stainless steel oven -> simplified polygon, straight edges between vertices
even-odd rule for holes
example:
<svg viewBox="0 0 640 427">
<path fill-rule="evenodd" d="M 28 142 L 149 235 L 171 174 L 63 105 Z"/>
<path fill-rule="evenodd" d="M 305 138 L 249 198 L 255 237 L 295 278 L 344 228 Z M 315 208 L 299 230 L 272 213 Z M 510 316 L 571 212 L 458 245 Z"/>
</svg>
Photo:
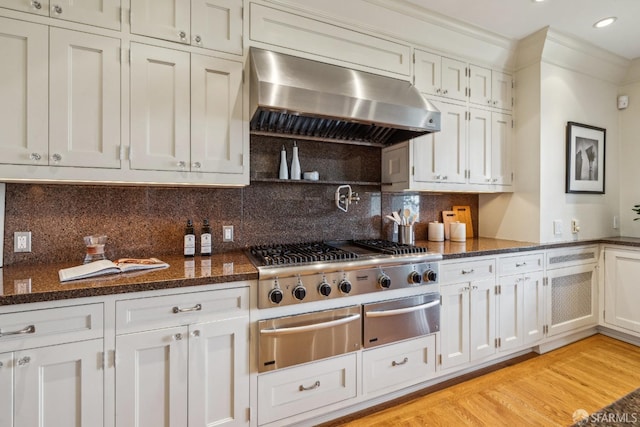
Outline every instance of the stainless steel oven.
<svg viewBox="0 0 640 427">
<path fill-rule="evenodd" d="M 362 305 L 363 317 L 363 347 L 368 348 L 438 332 L 440 327 L 440 293 L 430 293 L 422 295 L 367 304 Z"/>
<path fill-rule="evenodd" d="M 262 320 L 258 322 L 259 338 L 259 361 L 258 372 L 264 372 L 321 359 L 358 350 L 361 346 L 362 337 L 361 316 L 361 309 L 359 305 L 348 307 Z"/>
</svg>

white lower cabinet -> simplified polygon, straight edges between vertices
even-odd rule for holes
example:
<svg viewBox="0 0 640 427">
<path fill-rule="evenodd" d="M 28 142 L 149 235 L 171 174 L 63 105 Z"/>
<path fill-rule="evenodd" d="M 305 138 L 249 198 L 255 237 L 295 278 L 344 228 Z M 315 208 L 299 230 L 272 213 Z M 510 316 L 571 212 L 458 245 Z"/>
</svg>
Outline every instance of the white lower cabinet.
<svg viewBox="0 0 640 427">
<path fill-rule="evenodd" d="M 203 292 L 173 296 L 152 297 L 118 302 L 116 312 L 121 330 L 128 332 L 116 335 L 116 426 L 211 426 L 215 425 L 236 426 L 248 425 L 249 392 L 248 331 L 248 288 Z M 153 323 L 161 327 L 153 330 Z"/>
<path fill-rule="evenodd" d="M 547 270 L 546 321 L 546 336 L 552 336 L 560 333 L 569 332 L 582 327 L 597 325 L 597 315 L 596 311 L 597 291 L 596 285 L 597 281 L 596 266 L 595 262 L 586 264 Z"/>
<path fill-rule="evenodd" d="M 357 394 L 356 375 L 357 353 L 350 353 L 342 356 L 259 375 L 258 380 L 258 425 L 265 424 L 340 402 L 355 398 Z"/>
<path fill-rule="evenodd" d="M 604 322 L 609 325 L 617 326 L 636 333 L 640 332 L 640 310 L 638 310 L 638 304 L 640 293 L 640 286 L 638 282 L 640 275 L 640 251 L 624 249 L 626 250 L 606 248 L 604 252 L 605 285 L 604 302 Z"/>
<path fill-rule="evenodd" d="M 496 347 L 495 259 L 460 262 L 441 265 L 441 294 L 442 298 L 440 339 L 441 347 L 439 351 L 441 368 L 446 369 L 495 354 Z"/>
<path fill-rule="evenodd" d="M 363 351 L 362 357 L 363 371 L 363 392 L 365 396 L 380 393 L 387 393 L 405 387 L 423 382 L 434 376 L 435 372 L 436 349 L 435 347 L 436 335 L 426 336 L 393 344 L 370 350 Z"/>
<path fill-rule="evenodd" d="M 74 426 L 85 427 L 102 426 L 104 417 L 104 352 L 102 304 L 75 306 L 0 314 L 0 403 L 0 425 L 4 427 L 32 427 L 45 426 L 61 427 Z"/>
</svg>

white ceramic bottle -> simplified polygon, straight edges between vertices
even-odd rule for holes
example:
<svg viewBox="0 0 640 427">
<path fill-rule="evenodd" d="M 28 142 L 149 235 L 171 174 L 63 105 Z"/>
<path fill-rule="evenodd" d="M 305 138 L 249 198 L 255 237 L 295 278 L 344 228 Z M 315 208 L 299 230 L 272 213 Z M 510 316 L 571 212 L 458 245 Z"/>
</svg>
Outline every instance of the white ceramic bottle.
<svg viewBox="0 0 640 427">
<path fill-rule="evenodd" d="M 291 179 L 294 180 L 300 180 L 301 178 L 301 169 L 298 154 L 298 149 L 297 144 L 294 140 L 293 153 L 291 167 Z"/>
<path fill-rule="evenodd" d="M 281 151 L 280 167 L 279 172 L 279 179 L 287 179 L 289 178 L 288 173 L 287 158 L 286 151 L 284 146 L 283 144 Z"/>
</svg>

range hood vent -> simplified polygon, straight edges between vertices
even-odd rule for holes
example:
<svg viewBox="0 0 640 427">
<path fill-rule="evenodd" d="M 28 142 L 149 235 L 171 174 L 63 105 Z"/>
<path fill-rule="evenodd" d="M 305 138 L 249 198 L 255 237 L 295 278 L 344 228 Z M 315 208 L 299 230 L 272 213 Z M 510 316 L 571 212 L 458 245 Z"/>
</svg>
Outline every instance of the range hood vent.
<svg viewBox="0 0 640 427">
<path fill-rule="evenodd" d="M 272 135 L 293 138 L 383 146 L 405 141 L 418 136 L 440 130 L 440 112 L 408 82 L 264 50 L 252 48 L 250 53 L 251 61 L 251 134 Z"/>
</svg>

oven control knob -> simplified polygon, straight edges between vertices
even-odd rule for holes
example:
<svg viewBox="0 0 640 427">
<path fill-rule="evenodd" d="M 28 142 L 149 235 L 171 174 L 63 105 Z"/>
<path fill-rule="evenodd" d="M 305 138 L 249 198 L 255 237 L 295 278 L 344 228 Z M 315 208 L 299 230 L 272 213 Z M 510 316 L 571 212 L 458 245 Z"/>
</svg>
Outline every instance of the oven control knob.
<svg viewBox="0 0 640 427">
<path fill-rule="evenodd" d="M 278 304 L 282 301 L 283 297 L 283 292 L 279 289 L 275 288 L 270 291 L 268 295 L 269 300 L 274 304 Z"/>
<path fill-rule="evenodd" d="M 420 284 L 422 281 L 422 275 L 416 271 L 412 271 L 414 272 L 411 272 L 408 279 L 409 281 L 409 283 L 416 284 Z"/>
<path fill-rule="evenodd" d="M 435 282 L 437 278 L 437 276 L 436 272 L 430 269 L 429 269 L 425 271 L 424 275 L 423 275 L 426 282 Z"/>
<path fill-rule="evenodd" d="M 350 281 L 346 279 L 342 279 L 344 280 L 341 280 L 338 286 L 339 290 L 343 293 L 345 294 L 349 294 L 350 293 L 352 289 L 352 285 Z"/>
<path fill-rule="evenodd" d="M 322 295 L 326 297 L 327 297 L 330 295 L 331 291 L 332 290 L 330 285 L 325 281 L 323 281 L 318 287 L 318 292 Z"/>
<path fill-rule="evenodd" d="M 381 288 L 390 288 L 391 284 L 391 280 L 389 276 L 383 273 L 378 278 L 378 283 Z"/>
<path fill-rule="evenodd" d="M 300 301 L 304 299 L 306 295 L 306 290 L 302 285 L 298 285 L 293 289 L 292 293 L 295 299 L 300 300 Z"/>
</svg>

